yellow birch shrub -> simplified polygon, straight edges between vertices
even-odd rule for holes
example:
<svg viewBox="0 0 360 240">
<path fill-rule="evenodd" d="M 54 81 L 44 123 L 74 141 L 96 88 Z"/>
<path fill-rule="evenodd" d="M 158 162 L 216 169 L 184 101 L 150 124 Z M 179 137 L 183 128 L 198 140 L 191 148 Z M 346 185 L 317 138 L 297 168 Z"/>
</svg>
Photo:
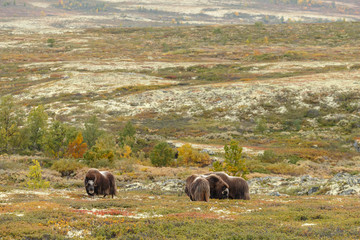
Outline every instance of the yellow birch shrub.
<svg viewBox="0 0 360 240">
<path fill-rule="evenodd" d="M 49 181 L 46 181 L 42 179 L 42 172 L 40 164 L 37 160 L 34 160 L 32 161 L 34 165 L 30 166 L 29 169 L 30 170 L 27 176 L 29 179 L 26 184 L 27 184 L 28 187 L 33 189 L 40 188 L 48 188 L 50 185 Z"/>
<path fill-rule="evenodd" d="M 183 147 L 178 148 L 178 156 L 177 165 L 180 166 L 196 166 L 203 167 L 209 165 L 210 165 L 211 161 L 210 156 L 206 153 L 202 153 L 195 149 L 193 149 L 191 145 L 187 143 L 182 146 Z"/>
</svg>

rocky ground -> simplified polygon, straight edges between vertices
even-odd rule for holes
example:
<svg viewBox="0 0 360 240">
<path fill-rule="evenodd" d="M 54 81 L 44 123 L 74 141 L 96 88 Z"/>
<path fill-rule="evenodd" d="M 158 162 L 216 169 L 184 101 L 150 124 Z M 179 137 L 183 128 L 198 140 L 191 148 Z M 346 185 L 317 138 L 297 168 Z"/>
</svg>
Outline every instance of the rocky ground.
<svg viewBox="0 0 360 240">
<path fill-rule="evenodd" d="M 347 173 L 339 173 L 329 179 L 318 178 L 307 175 L 296 177 L 282 177 L 276 176 L 256 177 L 248 180 L 251 194 L 264 194 L 272 196 L 302 195 L 360 195 L 360 174 L 356 175 L 352 175 Z M 133 182 L 125 185 L 123 190 L 127 191 L 140 190 L 159 190 L 168 193 L 181 193 L 184 191 L 185 181 L 177 179 L 169 179 L 161 181 L 157 181 L 150 183 Z"/>
</svg>

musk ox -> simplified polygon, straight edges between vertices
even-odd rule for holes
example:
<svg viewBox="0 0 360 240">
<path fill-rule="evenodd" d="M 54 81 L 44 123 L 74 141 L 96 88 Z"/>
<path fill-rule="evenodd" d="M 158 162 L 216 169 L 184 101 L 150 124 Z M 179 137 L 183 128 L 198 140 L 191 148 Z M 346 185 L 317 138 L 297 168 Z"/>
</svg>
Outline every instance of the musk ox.
<svg viewBox="0 0 360 240">
<path fill-rule="evenodd" d="M 194 181 L 190 184 L 189 189 L 190 195 L 190 199 L 193 201 L 204 201 L 208 202 L 209 201 L 210 193 L 210 185 L 208 181 L 204 178 L 200 176 L 194 179 Z"/>
<path fill-rule="evenodd" d="M 223 181 L 227 183 L 229 187 L 229 198 L 232 199 L 237 199 L 250 200 L 249 188 L 248 184 L 243 178 L 239 177 L 234 177 L 222 172 L 216 172 L 212 173 L 205 174 L 207 175 L 212 175 L 214 174 L 220 177 Z"/>
<path fill-rule="evenodd" d="M 201 175 L 195 175 L 195 174 L 190 176 L 186 179 L 185 188 L 185 193 L 189 196 L 192 201 L 193 201 L 192 197 L 190 193 L 190 186 L 195 179 Z"/>
<path fill-rule="evenodd" d="M 112 195 L 112 199 L 116 193 L 116 184 L 114 176 L 109 172 L 105 171 L 100 171 L 96 169 L 89 169 L 85 177 L 85 185 L 86 191 L 90 196 L 99 195 L 104 195 L 104 197 L 107 195 Z"/>
<path fill-rule="evenodd" d="M 208 181 L 210 189 L 210 198 L 222 199 L 227 198 L 228 198 L 229 191 L 229 187 L 221 178 L 217 176 L 212 174 L 213 175 L 192 175 L 190 176 L 186 179 L 185 192 L 190 198 L 193 202 L 194 201 L 193 197 L 191 194 L 191 185 L 194 181 L 200 177 L 203 178 Z"/>
<path fill-rule="evenodd" d="M 210 198 L 215 199 L 224 199 L 229 197 L 229 185 L 219 177 L 217 175 L 211 174 L 207 176 L 206 175 L 205 179 L 208 180 L 210 187 Z"/>
</svg>

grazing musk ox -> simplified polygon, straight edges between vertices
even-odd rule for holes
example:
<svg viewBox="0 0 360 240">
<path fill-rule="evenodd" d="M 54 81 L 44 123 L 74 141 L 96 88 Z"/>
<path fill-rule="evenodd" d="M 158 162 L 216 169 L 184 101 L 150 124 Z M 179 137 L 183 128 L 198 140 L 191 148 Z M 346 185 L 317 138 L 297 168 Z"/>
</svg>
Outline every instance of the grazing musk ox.
<svg viewBox="0 0 360 240">
<path fill-rule="evenodd" d="M 227 198 L 228 198 L 229 190 L 229 186 L 219 177 L 215 175 L 206 175 L 208 176 L 202 175 L 191 175 L 186 179 L 185 192 L 190 198 L 193 202 L 194 201 L 193 197 L 191 194 L 191 184 L 200 177 L 203 178 L 208 181 L 210 189 L 210 198 L 222 199 Z"/>
<path fill-rule="evenodd" d="M 189 196 L 192 201 L 193 201 L 192 197 L 190 193 L 190 186 L 195 179 L 201 175 L 194 175 L 196 174 L 189 176 L 186 180 L 185 189 L 185 193 Z"/>
<path fill-rule="evenodd" d="M 215 199 L 224 199 L 229 197 L 229 185 L 219 177 L 217 175 L 211 174 L 207 176 L 204 177 L 208 180 L 210 187 L 210 198 Z"/>
<path fill-rule="evenodd" d="M 229 198 L 232 199 L 237 199 L 250 200 L 249 188 L 248 184 L 243 178 L 239 177 L 234 177 L 222 172 L 216 172 L 212 173 L 205 174 L 207 175 L 212 175 L 214 174 L 220 177 L 223 181 L 227 183 L 229 187 Z"/>
<path fill-rule="evenodd" d="M 112 195 L 112 199 L 116 193 L 116 185 L 114 176 L 109 172 L 105 171 L 100 171 L 96 169 L 89 169 L 85 177 L 85 185 L 86 191 L 90 196 L 99 195 L 104 195 L 104 197 L 107 195 Z"/>
<path fill-rule="evenodd" d="M 200 176 L 199 176 L 194 179 L 194 180 L 190 185 L 189 191 L 190 193 L 190 199 L 193 201 L 204 201 L 208 202 L 209 201 L 210 193 L 210 185 L 208 181 L 204 178 Z"/>
</svg>

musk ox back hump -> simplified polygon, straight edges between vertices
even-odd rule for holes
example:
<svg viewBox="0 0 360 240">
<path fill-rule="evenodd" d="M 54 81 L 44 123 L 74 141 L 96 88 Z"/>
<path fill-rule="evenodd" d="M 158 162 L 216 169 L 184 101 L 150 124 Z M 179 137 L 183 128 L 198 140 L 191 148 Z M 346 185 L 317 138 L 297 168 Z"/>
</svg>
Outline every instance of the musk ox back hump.
<svg viewBox="0 0 360 240">
<path fill-rule="evenodd" d="M 196 201 L 204 201 L 208 202 L 209 201 L 210 193 L 210 187 L 209 183 L 205 178 L 201 177 L 197 177 L 190 185 L 190 190 L 191 200 Z"/>
<path fill-rule="evenodd" d="M 217 172 L 213 174 L 215 174 L 223 179 L 229 186 L 229 198 L 236 199 L 250 200 L 249 187 L 247 181 L 240 177 L 235 177 L 227 175 L 226 173 Z"/>
<path fill-rule="evenodd" d="M 104 175 L 108 180 L 109 186 L 109 195 L 113 195 L 112 196 L 116 195 L 117 192 L 116 187 L 116 181 L 114 175 L 112 173 L 105 171 L 101 171 L 100 173 Z"/>
<path fill-rule="evenodd" d="M 190 176 L 186 179 L 185 189 L 185 193 L 189 196 L 191 200 L 193 200 L 190 193 L 190 186 L 197 177 L 198 177 L 200 176 L 195 174 Z"/>
</svg>

